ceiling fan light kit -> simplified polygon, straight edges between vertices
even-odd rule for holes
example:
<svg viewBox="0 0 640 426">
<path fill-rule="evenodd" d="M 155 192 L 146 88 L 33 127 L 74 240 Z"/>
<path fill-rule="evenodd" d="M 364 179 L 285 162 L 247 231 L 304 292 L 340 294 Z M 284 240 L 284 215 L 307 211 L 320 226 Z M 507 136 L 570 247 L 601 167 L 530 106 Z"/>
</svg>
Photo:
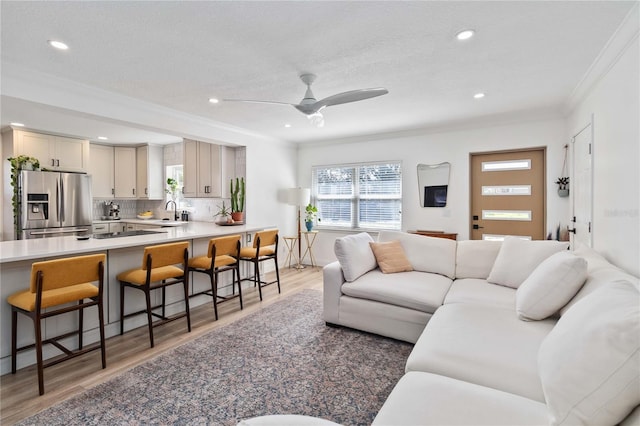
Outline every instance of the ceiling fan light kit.
<svg viewBox="0 0 640 426">
<path fill-rule="evenodd" d="M 289 105 L 306 115 L 310 122 L 317 127 L 324 127 L 324 118 L 320 111 L 329 106 L 337 105 L 359 101 L 387 94 L 388 90 L 385 88 L 374 88 L 360 89 L 344 92 L 330 96 L 319 101 L 316 99 L 312 91 L 311 86 L 317 77 L 314 73 L 304 73 L 299 76 L 301 80 L 307 87 L 304 97 L 299 104 L 295 104 L 273 101 L 252 100 L 238 99 L 223 99 L 227 102 L 235 102 L 258 103 L 281 105 Z"/>
</svg>

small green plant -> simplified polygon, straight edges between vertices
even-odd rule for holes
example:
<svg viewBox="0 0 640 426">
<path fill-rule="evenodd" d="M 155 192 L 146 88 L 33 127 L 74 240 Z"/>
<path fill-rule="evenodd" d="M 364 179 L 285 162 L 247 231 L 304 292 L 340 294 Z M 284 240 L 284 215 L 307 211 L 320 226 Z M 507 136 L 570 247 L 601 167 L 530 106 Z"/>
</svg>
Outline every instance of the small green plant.
<svg viewBox="0 0 640 426">
<path fill-rule="evenodd" d="M 313 204 L 308 204 L 305 208 L 305 222 L 313 222 L 317 217 L 318 210 L 317 207 L 312 205 Z"/>
<path fill-rule="evenodd" d="M 218 205 L 218 211 L 214 216 L 214 217 L 218 217 L 219 216 L 223 218 L 226 218 L 230 216 L 231 214 L 231 209 L 227 207 L 223 200 L 222 206 Z"/>
<path fill-rule="evenodd" d="M 231 209 L 231 212 L 235 213 L 244 211 L 245 199 L 245 183 L 244 178 L 235 178 L 235 187 L 234 184 L 234 179 L 230 180 Z"/>
<path fill-rule="evenodd" d="M 174 201 L 177 197 L 178 193 L 178 181 L 172 178 L 167 178 L 167 187 L 164 191 L 168 194 L 171 194 L 171 196 Z"/>
<path fill-rule="evenodd" d="M 561 190 L 568 189 L 569 181 L 569 177 L 560 177 L 555 183 L 559 185 L 559 189 Z"/>
<path fill-rule="evenodd" d="M 11 157 L 7 159 L 11 165 L 11 185 L 13 188 L 12 203 L 13 209 L 14 229 L 17 234 L 18 228 L 18 210 L 19 206 L 18 191 L 18 179 L 20 171 L 27 168 L 27 164 L 31 164 L 30 170 L 37 170 L 41 167 L 38 159 L 24 155 L 21 155 L 16 157 Z"/>
</svg>

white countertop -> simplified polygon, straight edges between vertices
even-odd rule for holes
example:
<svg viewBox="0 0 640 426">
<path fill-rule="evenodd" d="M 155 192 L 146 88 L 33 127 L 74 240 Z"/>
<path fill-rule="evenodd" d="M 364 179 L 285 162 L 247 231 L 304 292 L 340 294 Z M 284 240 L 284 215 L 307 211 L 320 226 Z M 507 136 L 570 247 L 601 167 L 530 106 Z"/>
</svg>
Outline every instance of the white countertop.
<svg viewBox="0 0 640 426">
<path fill-rule="evenodd" d="M 248 232 L 253 232 L 274 227 L 275 226 L 259 226 L 247 225 L 225 226 L 219 225 L 213 222 L 181 222 L 182 226 L 163 228 L 160 232 L 147 235 L 102 239 L 79 240 L 74 236 L 70 236 L 0 242 L 0 264 L 19 261 L 39 259 L 53 257 L 78 255 L 121 248 L 166 243 L 174 241 L 213 237 Z M 148 220 L 141 220 L 140 222 L 148 223 Z"/>
<path fill-rule="evenodd" d="M 128 223 L 141 224 L 161 226 L 166 227 L 181 226 L 189 223 L 190 222 L 177 221 L 158 219 L 148 219 L 126 218 L 122 218 L 118 220 L 95 220 L 91 222 L 94 224 L 123 223 Z"/>
</svg>

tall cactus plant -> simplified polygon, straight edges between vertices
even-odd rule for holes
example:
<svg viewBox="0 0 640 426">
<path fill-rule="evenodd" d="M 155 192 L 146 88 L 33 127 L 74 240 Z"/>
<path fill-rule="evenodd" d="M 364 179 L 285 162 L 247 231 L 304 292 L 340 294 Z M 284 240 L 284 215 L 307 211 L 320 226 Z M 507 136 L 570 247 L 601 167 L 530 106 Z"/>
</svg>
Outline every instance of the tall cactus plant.
<svg viewBox="0 0 640 426">
<path fill-rule="evenodd" d="M 234 183 L 234 179 L 230 179 L 231 208 L 232 212 L 243 212 L 245 203 L 245 183 L 244 178 L 235 178 L 235 186 Z"/>
</svg>

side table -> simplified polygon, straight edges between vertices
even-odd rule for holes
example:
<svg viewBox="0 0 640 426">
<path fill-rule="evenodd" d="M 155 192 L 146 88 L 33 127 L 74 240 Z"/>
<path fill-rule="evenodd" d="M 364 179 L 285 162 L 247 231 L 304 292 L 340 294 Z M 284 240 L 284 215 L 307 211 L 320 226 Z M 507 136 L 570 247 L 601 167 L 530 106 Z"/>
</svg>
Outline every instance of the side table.
<svg viewBox="0 0 640 426">
<path fill-rule="evenodd" d="M 292 259 L 297 265 L 299 263 L 296 254 L 295 248 L 298 237 L 283 237 L 286 246 L 287 252 L 287 256 L 284 263 L 288 263 L 289 268 L 291 268 L 291 263 Z"/>
<path fill-rule="evenodd" d="M 306 248 L 304 253 L 301 259 L 301 264 L 308 254 L 312 267 L 317 266 L 315 260 L 312 249 L 314 243 L 318 233 L 318 231 L 305 231 L 301 233 L 305 236 Z"/>
</svg>

